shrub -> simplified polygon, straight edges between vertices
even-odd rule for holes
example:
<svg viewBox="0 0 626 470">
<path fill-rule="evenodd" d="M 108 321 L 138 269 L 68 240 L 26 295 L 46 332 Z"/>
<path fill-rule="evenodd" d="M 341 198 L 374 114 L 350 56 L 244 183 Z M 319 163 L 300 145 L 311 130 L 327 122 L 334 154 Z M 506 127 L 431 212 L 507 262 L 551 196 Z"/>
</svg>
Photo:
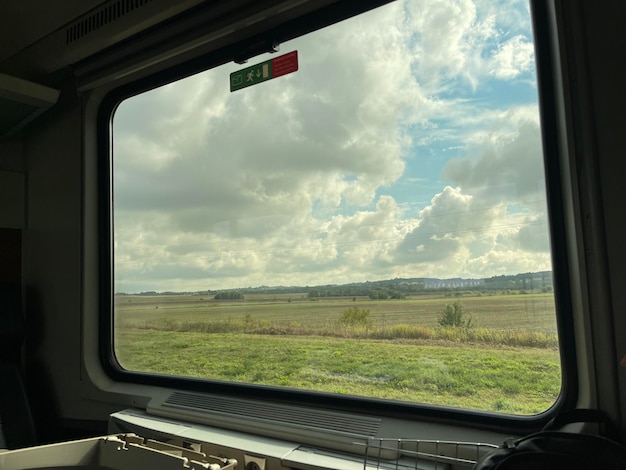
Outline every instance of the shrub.
<svg viewBox="0 0 626 470">
<path fill-rule="evenodd" d="M 344 310 L 341 317 L 340 322 L 345 325 L 354 326 L 369 326 L 371 321 L 369 317 L 371 311 L 368 309 L 356 307 L 351 307 Z"/>
<path fill-rule="evenodd" d="M 447 304 L 445 307 L 438 320 L 439 326 L 444 327 L 471 328 L 473 324 L 472 316 L 466 317 L 463 306 L 458 300 L 452 304 Z"/>
</svg>

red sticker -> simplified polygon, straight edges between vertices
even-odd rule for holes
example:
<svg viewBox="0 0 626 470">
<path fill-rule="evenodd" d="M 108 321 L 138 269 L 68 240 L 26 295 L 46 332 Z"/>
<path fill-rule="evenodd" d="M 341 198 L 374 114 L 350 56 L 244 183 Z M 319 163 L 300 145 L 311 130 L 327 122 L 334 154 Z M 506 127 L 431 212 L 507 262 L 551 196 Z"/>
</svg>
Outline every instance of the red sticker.
<svg viewBox="0 0 626 470">
<path fill-rule="evenodd" d="M 298 70 L 298 55 L 296 50 L 278 57 L 272 60 L 272 78 L 274 78 L 294 72 Z"/>
</svg>

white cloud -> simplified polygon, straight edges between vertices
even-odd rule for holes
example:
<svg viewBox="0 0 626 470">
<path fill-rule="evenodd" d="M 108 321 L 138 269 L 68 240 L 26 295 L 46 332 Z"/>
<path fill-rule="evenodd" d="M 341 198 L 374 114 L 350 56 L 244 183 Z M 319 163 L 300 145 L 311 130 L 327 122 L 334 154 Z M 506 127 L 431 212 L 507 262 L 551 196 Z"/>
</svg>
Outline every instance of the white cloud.
<svg viewBox="0 0 626 470">
<path fill-rule="evenodd" d="M 544 269 L 548 266 L 542 196 L 541 152 L 536 102 L 505 107 L 476 93 L 489 88 L 490 74 L 508 80 L 528 71 L 528 46 L 518 29 L 523 27 L 517 2 L 510 3 L 517 13 L 507 15 L 478 1 L 410 1 L 392 4 L 355 19 L 356 28 L 333 27 L 283 46 L 283 51 L 297 49 L 301 60 L 299 72 L 233 93 L 227 91 L 229 73 L 242 67 L 233 63 L 122 103 L 115 118 L 115 273 L 118 290 L 198 290 L 238 286 L 340 283 L 399 276 L 470 277 Z M 416 182 L 431 191 L 419 207 L 412 198 L 399 202 L 398 181 Z M 515 34 L 507 36 L 501 30 L 504 21 Z"/>
<path fill-rule="evenodd" d="M 534 45 L 523 36 L 518 35 L 501 44 L 493 55 L 493 63 L 489 73 L 498 79 L 510 79 L 518 77 L 521 74 L 533 69 L 534 65 Z"/>
<path fill-rule="evenodd" d="M 493 16 L 479 19 L 475 3 L 470 0 L 447 1 L 441 0 L 423 0 L 405 3 L 407 10 L 407 19 L 410 30 L 414 32 L 414 43 L 413 50 L 416 60 L 416 75 L 419 80 L 434 87 L 440 87 L 442 80 L 456 77 L 462 75 L 473 81 L 474 71 L 472 65 L 480 51 L 480 42 L 493 34 Z"/>
<path fill-rule="evenodd" d="M 545 179 L 543 171 L 543 155 L 539 127 L 533 122 L 520 122 L 515 132 L 496 133 L 485 138 L 485 143 L 479 147 L 482 153 L 478 155 L 468 154 L 466 157 L 450 160 L 444 169 L 442 175 L 444 179 L 482 196 L 487 206 L 499 202 L 512 202 L 521 200 L 532 203 L 543 198 L 545 194 Z"/>
<path fill-rule="evenodd" d="M 549 242 L 545 201 L 545 186 L 542 168 L 542 153 L 539 128 L 534 119 L 524 120 L 524 116 L 535 116 L 526 110 L 514 110 L 505 114 L 493 113 L 500 117 L 499 129 L 474 141 L 468 148 L 474 149 L 464 157 L 450 160 L 443 170 L 442 177 L 456 186 L 446 186 L 419 215 L 418 224 L 398 247 L 396 264 L 412 264 L 415 270 L 439 277 L 446 271 L 446 276 L 480 277 L 506 273 L 550 269 Z"/>
</svg>

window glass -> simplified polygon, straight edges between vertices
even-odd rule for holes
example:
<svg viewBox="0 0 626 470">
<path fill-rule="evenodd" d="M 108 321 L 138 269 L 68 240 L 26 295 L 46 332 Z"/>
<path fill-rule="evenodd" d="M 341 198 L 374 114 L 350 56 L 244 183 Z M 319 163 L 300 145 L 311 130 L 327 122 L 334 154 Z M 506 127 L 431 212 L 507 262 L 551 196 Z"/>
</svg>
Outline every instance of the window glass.
<svg viewBox="0 0 626 470">
<path fill-rule="evenodd" d="M 533 44 L 527 1 L 427 1 L 399 1 L 281 45 L 280 52 L 251 59 L 246 65 L 230 63 L 128 99 L 120 104 L 113 118 L 114 353 L 123 369 L 330 393 L 528 415 L 546 411 L 559 396 L 561 383 Z M 291 61 L 296 50 L 299 70 L 269 80 L 271 69 L 253 66 L 272 59 Z M 253 84 L 231 92 L 230 85 Z"/>
</svg>

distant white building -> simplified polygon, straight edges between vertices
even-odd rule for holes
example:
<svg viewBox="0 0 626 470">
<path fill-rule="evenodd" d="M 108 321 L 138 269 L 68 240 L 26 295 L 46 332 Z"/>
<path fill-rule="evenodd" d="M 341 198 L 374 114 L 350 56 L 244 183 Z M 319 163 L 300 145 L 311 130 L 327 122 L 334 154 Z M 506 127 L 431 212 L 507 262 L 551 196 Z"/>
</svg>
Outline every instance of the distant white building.
<svg viewBox="0 0 626 470">
<path fill-rule="evenodd" d="M 481 286 L 485 283 L 484 279 L 433 279 L 425 281 L 425 288 L 472 288 Z"/>
</svg>

